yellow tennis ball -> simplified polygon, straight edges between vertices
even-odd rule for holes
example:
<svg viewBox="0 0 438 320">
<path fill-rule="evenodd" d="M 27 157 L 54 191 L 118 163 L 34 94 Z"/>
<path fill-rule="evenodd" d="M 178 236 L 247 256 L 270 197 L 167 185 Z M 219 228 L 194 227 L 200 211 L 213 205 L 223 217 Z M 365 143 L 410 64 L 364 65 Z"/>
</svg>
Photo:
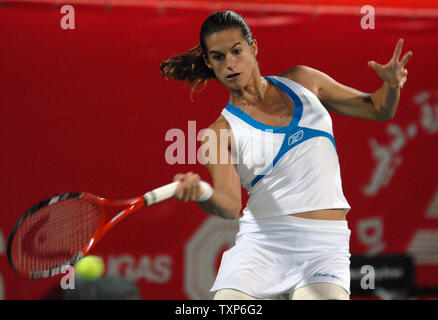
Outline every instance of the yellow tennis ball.
<svg viewBox="0 0 438 320">
<path fill-rule="evenodd" d="M 88 280 L 92 280 L 101 277 L 104 273 L 105 269 L 105 265 L 103 259 L 97 256 L 90 255 L 83 258 L 76 263 L 75 268 L 75 273 L 81 277 Z"/>
</svg>

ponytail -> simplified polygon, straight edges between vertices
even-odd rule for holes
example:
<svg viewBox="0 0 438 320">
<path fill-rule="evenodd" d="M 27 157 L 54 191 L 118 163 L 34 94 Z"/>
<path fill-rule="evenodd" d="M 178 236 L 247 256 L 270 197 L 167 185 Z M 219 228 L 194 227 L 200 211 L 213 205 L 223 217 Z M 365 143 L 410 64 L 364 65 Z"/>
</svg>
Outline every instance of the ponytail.
<svg viewBox="0 0 438 320">
<path fill-rule="evenodd" d="M 243 38 L 247 41 L 248 45 L 252 45 L 253 41 L 252 33 L 247 23 L 241 15 L 233 11 L 227 10 L 211 14 L 202 24 L 199 37 L 201 43 L 184 54 L 176 55 L 161 63 L 160 68 L 164 78 L 183 81 L 187 81 L 193 85 L 190 97 L 198 86 L 203 83 L 206 85 L 207 80 L 216 78 L 214 71 L 208 68 L 203 58 L 203 54 L 207 55 L 208 50 L 205 41 L 206 37 L 217 32 L 233 28 L 238 28 L 241 32 Z"/>
<path fill-rule="evenodd" d="M 199 85 L 205 82 L 205 86 L 207 80 L 217 78 L 212 70 L 208 68 L 202 56 L 203 52 L 200 44 L 191 49 L 186 53 L 176 55 L 161 63 L 160 70 L 162 73 L 164 79 L 172 79 L 182 81 L 187 81 L 191 84 L 193 84 L 190 97 L 192 100 L 192 94 Z"/>
</svg>

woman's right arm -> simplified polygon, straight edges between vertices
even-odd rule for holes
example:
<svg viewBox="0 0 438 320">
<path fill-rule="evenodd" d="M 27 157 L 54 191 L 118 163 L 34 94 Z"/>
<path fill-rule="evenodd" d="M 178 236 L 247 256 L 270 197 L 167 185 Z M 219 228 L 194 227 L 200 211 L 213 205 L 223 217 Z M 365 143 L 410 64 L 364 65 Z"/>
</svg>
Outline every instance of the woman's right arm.
<svg viewBox="0 0 438 320">
<path fill-rule="evenodd" d="M 220 129 L 230 130 L 228 123 L 221 115 L 218 120 L 209 127 L 216 135 L 216 150 L 211 150 L 213 145 L 209 144 L 210 147 L 206 153 L 206 157 L 211 160 L 217 159 L 214 161 L 210 161 L 205 164 L 212 178 L 214 191 L 212 197 L 206 201 L 198 202 L 199 205 L 205 212 L 219 216 L 226 219 L 235 219 L 239 218 L 242 207 L 241 198 L 241 186 L 239 176 L 231 160 L 231 139 L 228 134 L 226 141 L 221 141 Z M 174 181 L 180 180 L 182 183 L 178 185 L 177 191 L 175 195 L 175 200 L 188 201 L 192 201 L 199 197 L 200 193 L 199 183 L 200 179 L 199 175 L 190 172 L 185 174 L 178 174 L 174 176 Z M 227 160 L 223 163 L 220 162 L 220 156 L 221 144 L 225 143 L 224 150 L 227 150 Z M 203 145 L 208 143 L 208 134 L 203 142 Z"/>
</svg>

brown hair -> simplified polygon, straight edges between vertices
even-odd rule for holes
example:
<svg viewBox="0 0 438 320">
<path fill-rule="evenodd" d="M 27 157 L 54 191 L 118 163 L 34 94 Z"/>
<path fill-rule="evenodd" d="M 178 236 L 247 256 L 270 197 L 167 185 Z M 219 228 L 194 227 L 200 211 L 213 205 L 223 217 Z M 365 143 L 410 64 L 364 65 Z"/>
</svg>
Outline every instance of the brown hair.
<svg viewBox="0 0 438 320">
<path fill-rule="evenodd" d="M 208 68 L 202 56 L 203 52 L 200 44 L 191 49 L 186 53 L 176 55 L 161 63 L 160 68 L 163 75 L 163 78 L 183 81 L 187 81 L 193 85 L 191 92 L 190 98 L 197 87 L 204 82 L 206 83 L 207 80 L 216 78 L 214 71 Z"/>
<path fill-rule="evenodd" d="M 251 30 L 242 16 L 235 12 L 227 10 L 214 13 L 207 18 L 202 24 L 200 34 L 200 43 L 195 47 L 185 53 L 176 55 L 161 63 L 160 68 L 163 78 L 183 81 L 187 81 L 193 85 L 190 97 L 198 86 L 203 83 L 207 84 L 207 80 L 216 78 L 214 71 L 208 68 L 203 58 L 204 53 L 208 58 L 207 48 L 205 42 L 205 37 L 217 32 L 233 28 L 237 28 L 241 30 L 242 36 L 251 46 L 253 42 Z"/>
</svg>

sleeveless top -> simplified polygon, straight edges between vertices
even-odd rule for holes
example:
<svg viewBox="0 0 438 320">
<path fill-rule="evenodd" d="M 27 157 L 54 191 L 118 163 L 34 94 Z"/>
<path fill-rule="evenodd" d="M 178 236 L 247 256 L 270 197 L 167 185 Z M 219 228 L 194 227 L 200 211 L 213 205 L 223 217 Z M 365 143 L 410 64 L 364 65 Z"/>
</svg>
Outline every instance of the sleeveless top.
<svg viewBox="0 0 438 320">
<path fill-rule="evenodd" d="M 350 210 L 350 206 L 343 194 L 340 168 L 332 126 L 332 120 L 328 112 L 315 95 L 305 87 L 290 79 L 278 76 L 267 76 L 266 79 L 285 92 L 294 103 L 294 115 L 289 125 L 284 127 L 270 126 L 259 122 L 243 111 L 229 102 L 221 113 L 230 125 L 233 137 L 232 158 L 242 185 L 248 192 L 249 198 L 246 206 L 243 211 L 243 219 L 259 219 L 323 209 L 344 209 L 346 213 Z"/>
</svg>

